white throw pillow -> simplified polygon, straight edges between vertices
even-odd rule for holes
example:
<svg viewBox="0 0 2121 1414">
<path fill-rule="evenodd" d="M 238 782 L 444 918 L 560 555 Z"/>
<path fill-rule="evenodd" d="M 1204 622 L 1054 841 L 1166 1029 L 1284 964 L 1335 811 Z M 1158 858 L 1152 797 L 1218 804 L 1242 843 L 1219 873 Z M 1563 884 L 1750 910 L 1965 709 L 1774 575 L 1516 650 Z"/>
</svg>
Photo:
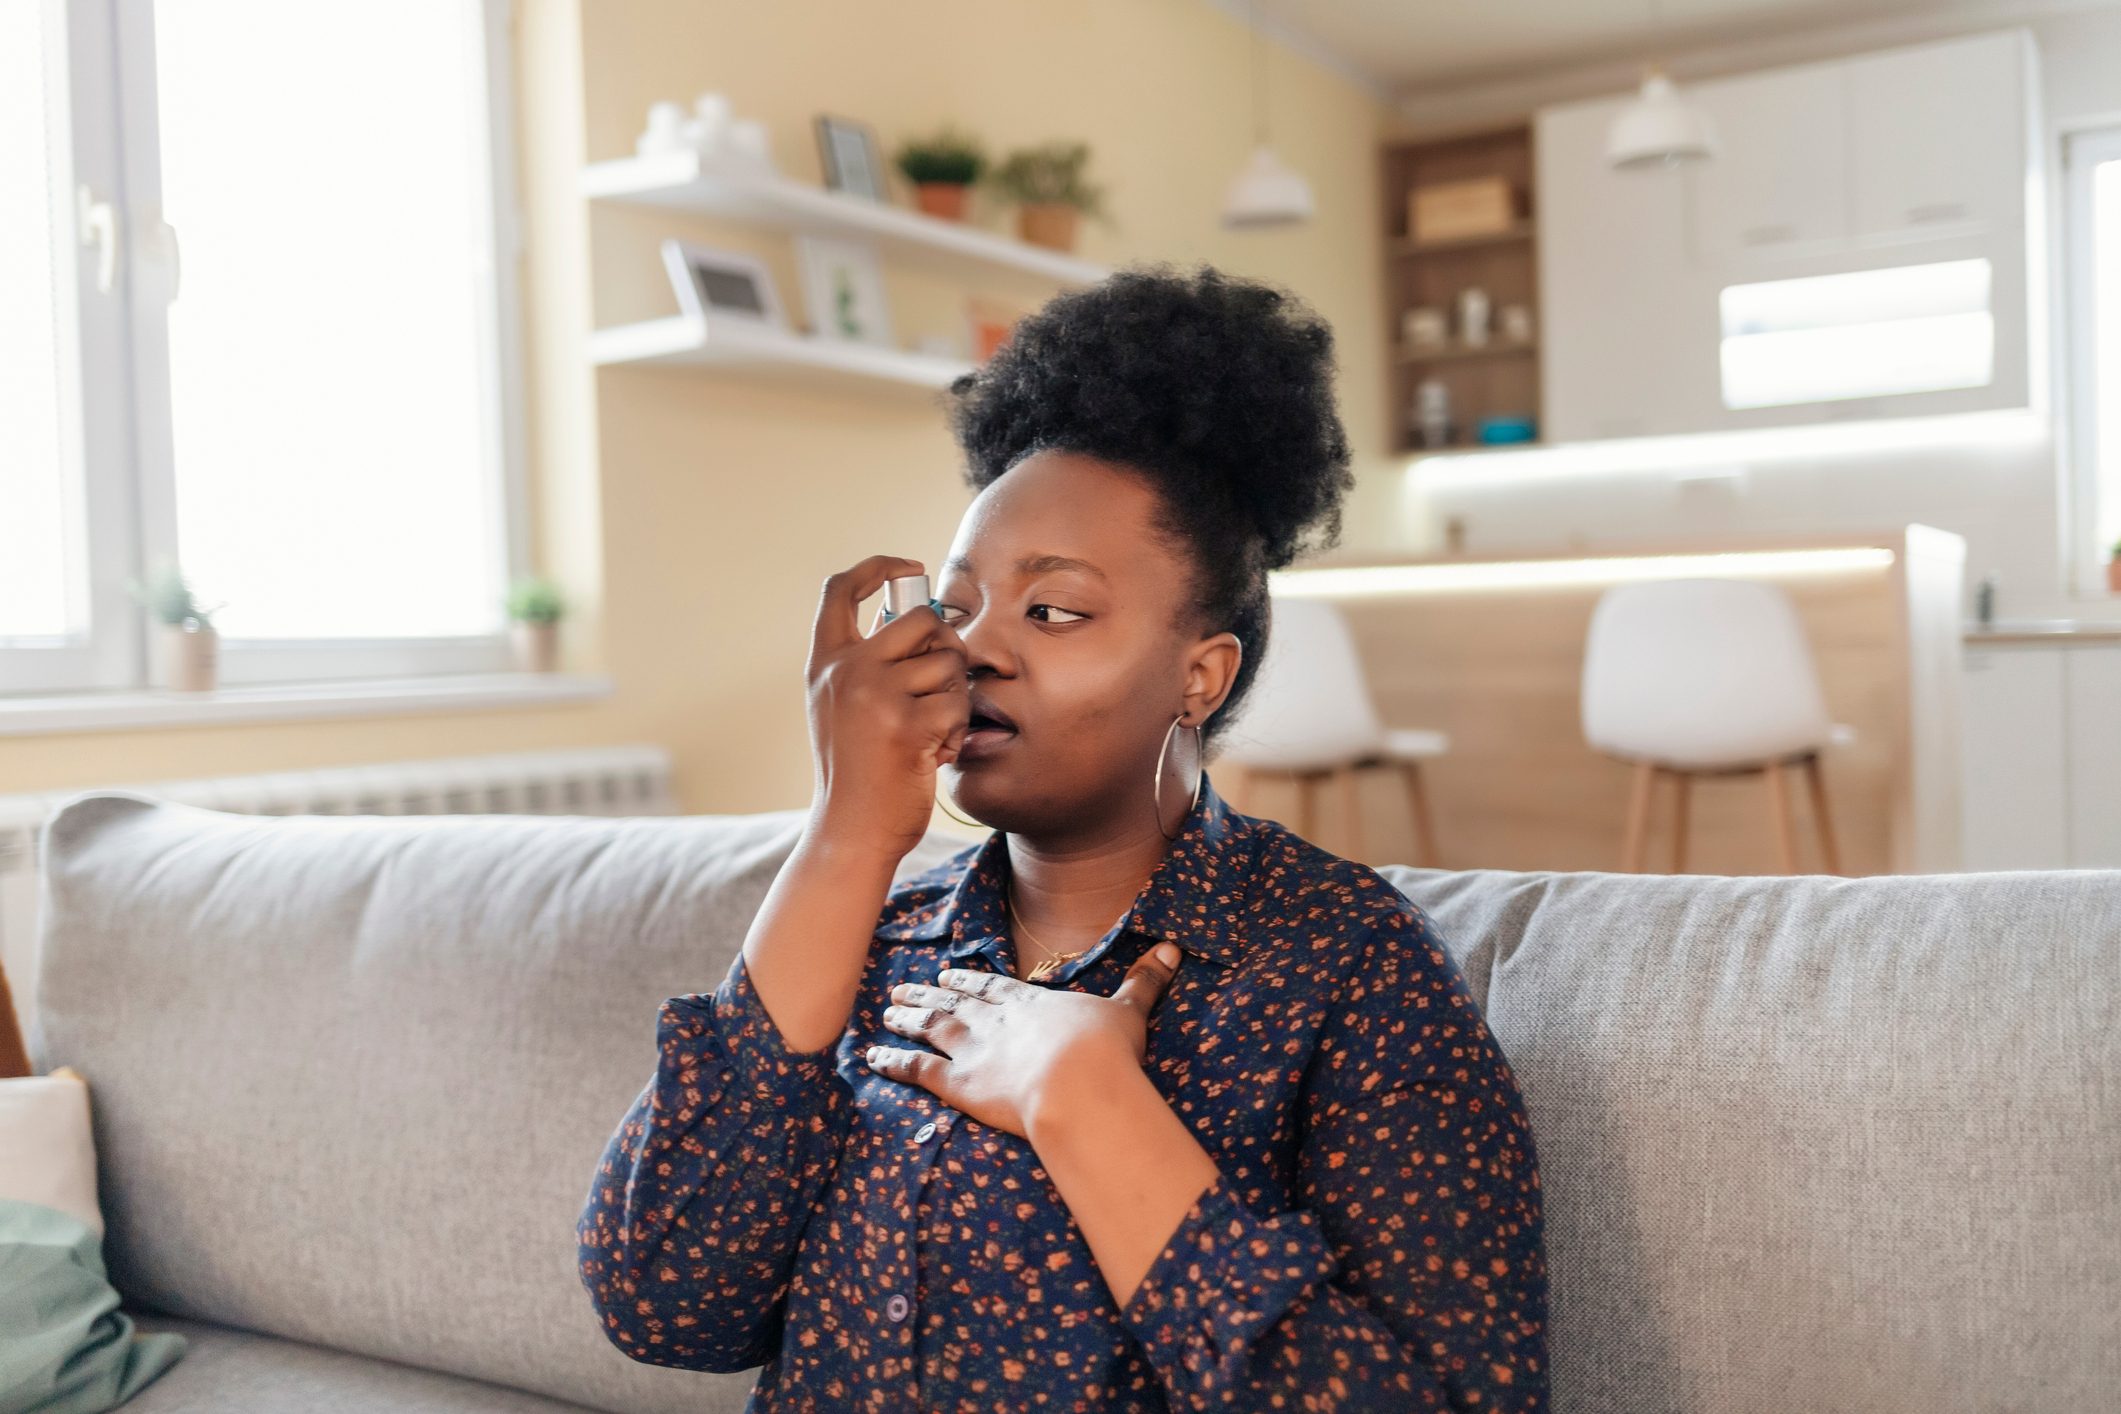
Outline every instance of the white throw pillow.
<svg viewBox="0 0 2121 1414">
<path fill-rule="evenodd" d="M 61 1066 L 49 1075 L 0 1079 L 0 1200 L 16 1200 L 56 1208 L 84 1222 L 100 1237 L 105 1229 L 100 1209 L 87 1082 L 72 1066 Z"/>
</svg>

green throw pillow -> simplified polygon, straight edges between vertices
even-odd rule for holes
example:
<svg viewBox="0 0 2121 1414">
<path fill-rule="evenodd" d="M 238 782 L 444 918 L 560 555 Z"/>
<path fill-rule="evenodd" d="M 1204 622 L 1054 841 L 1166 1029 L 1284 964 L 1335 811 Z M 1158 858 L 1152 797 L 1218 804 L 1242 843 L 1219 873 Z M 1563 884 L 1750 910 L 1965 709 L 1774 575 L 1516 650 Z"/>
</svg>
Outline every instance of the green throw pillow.
<svg viewBox="0 0 2121 1414">
<path fill-rule="evenodd" d="M 0 1414 L 100 1414 L 125 1402 L 180 1358 L 189 1342 L 175 1333 L 139 1334 L 120 1308 L 121 1297 L 107 1280 L 100 1235 L 72 1213 L 27 1201 L 0 1199 Z"/>
</svg>

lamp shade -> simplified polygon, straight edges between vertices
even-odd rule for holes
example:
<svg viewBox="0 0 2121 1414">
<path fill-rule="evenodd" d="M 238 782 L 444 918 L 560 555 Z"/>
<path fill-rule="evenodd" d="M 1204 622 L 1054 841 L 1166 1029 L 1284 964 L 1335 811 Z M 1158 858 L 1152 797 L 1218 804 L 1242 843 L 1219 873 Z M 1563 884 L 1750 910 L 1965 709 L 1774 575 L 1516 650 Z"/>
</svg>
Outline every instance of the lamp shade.
<svg viewBox="0 0 2121 1414">
<path fill-rule="evenodd" d="M 1264 143 L 1255 148 L 1248 162 L 1228 188 L 1222 220 L 1225 227 L 1256 227 L 1292 223 L 1310 219 L 1316 210 L 1310 184 L 1299 174 L 1280 161 Z"/>
<path fill-rule="evenodd" d="M 1715 154 L 1716 140 L 1713 125 L 1707 114 L 1681 97 L 1668 77 L 1655 71 L 1645 78 L 1638 97 L 1615 117 L 1608 132 L 1607 157 L 1615 168 L 1630 169 L 1668 165 L 1705 159 Z"/>
</svg>

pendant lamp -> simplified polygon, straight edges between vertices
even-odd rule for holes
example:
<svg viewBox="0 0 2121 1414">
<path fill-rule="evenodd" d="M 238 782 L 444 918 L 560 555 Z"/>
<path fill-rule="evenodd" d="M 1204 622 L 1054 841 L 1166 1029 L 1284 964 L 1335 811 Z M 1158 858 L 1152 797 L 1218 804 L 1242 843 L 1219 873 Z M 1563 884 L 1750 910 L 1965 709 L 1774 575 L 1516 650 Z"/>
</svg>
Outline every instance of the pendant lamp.
<svg viewBox="0 0 2121 1414">
<path fill-rule="evenodd" d="M 1608 131 L 1607 156 L 1611 166 L 1624 170 L 1666 167 L 1713 157 L 1717 140 L 1712 123 L 1705 111 L 1685 100 L 1662 70 L 1653 64 L 1645 75 L 1637 98 L 1616 115 Z M 1649 26 L 1654 33 L 1658 22 L 1658 4 L 1651 0 Z"/>
<path fill-rule="evenodd" d="M 1638 97 L 1615 117 L 1608 132 L 1607 155 L 1612 166 L 1623 170 L 1670 166 L 1706 159 L 1714 155 L 1716 143 L 1713 125 L 1707 114 L 1682 98 L 1670 79 L 1655 68 L 1644 79 Z"/>
<path fill-rule="evenodd" d="M 1265 76 L 1260 48 L 1261 44 L 1255 7 L 1249 7 L 1254 79 L 1254 112 L 1256 145 L 1248 161 L 1228 187 L 1222 217 L 1225 228 L 1255 228 L 1305 222 L 1315 214 L 1315 201 L 1309 184 L 1303 176 L 1282 162 L 1269 146 L 1266 113 Z"/>
</svg>

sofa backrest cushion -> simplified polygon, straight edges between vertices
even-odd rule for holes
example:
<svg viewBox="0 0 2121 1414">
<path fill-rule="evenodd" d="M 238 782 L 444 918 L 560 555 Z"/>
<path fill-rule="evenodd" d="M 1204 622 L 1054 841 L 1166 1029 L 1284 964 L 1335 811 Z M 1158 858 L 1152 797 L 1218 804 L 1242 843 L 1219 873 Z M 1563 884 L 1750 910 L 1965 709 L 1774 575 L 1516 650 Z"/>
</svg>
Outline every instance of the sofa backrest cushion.
<svg viewBox="0 0 2121 1414">
<path fill-rule="evenodd" d="M 1566 1411 L 2002 1411 L 2113 1407 L 2121 1382 L 2121 872 L 1792 879 L 1429 871 L 1390 865 L 1380 870 L 1440 925 L 1521 1082 L 1534 1131 L 1546 1206 L 1555 1409 Z"/>
<path fill-rule="evenodd" d="M 621 819 L 523 816 L 247 817 L 112 790 L 71 798 L 46 820 L 42 954 L 30 1049 L 40 1068 L 72 1063 L 92 1085 L 110 1280 L 131 1304 L 512 1385 L 595 1408 L 675 1414 L 741 1410 L 756 1374 L 679 1371 L 631 1362 L 605 1339 L 577 1273 L 574 1225 L 605 1142 L 656 1067 L 654 1019 L 663 998 L 717 986 L 802 827 L 803 812 Z M 930 866 L 965 843 L 938 836 L 906 857 L 900 875 Z"/>
</svg>

